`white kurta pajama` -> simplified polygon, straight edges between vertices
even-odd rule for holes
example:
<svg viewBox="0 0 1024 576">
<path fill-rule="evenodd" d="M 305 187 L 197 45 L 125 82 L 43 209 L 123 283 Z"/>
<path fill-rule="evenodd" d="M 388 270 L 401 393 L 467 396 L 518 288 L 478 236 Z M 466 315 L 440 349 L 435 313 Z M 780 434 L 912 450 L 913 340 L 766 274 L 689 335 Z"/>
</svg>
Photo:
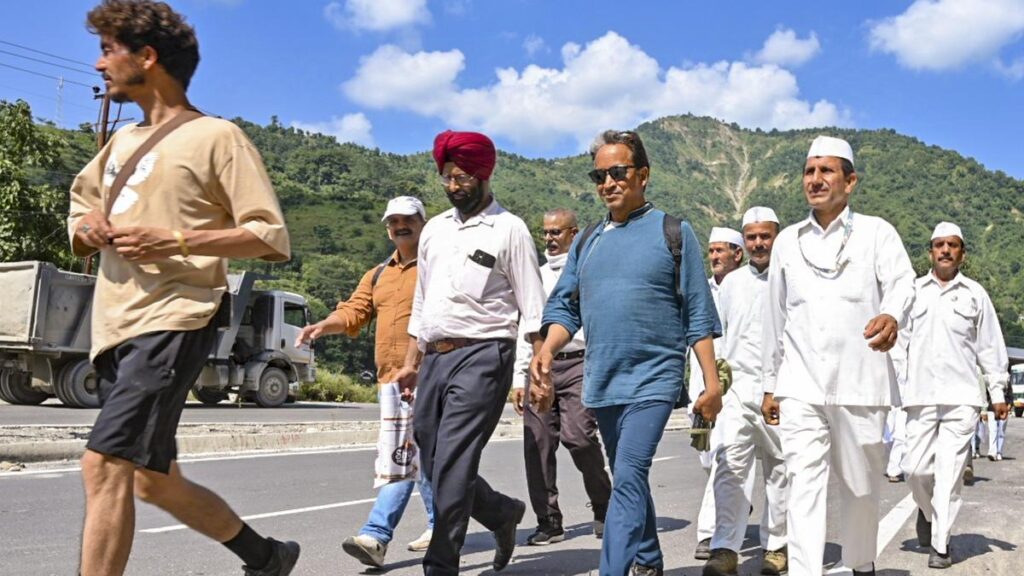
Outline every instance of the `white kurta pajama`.
<svg viewBox="0 0 1024 576">
<path fill-rule="evenodd" d="M 952 525 L 960 509 L 963 472 L 970 457 L 972 437 L 981 411 L 987 404 L 983 390 L 978 384 L 977 372 L 981 371 L 992 398 L 1001 399 L 1008 376 L 1006 348 L 995 311 L 987 293 L 980 284 L 959 274 L 943 287 L 930 272 L 916 281 L 916 296 L 907 327 L 901 334 L 901 344 L 907 345 L 908 373 L 904 402 L 907 413 L 907 450 L 904 465 L 916 504 L 932 525 L 932 547 L 941 554 L 947 554 Z"/>
<path fill-rule="evenodd" d="M 716 425 L 720 432 L 721 447 L 718 451 L 714 483 L 716 507 L 716 526 L 711 544 L 712 549 L 724 548 L 739 552 L 742 546 L 747 524 L 749 494 L 743 489 L 755 476 L 753 466 L 755 459 L 760 459 L 766 486 L 767 502 L 761 524 L 761 545 L 766 550 L 775 551 L 786 545 L 786 498 L 787 482 L 781 444 L 777 429 L 766 424 L 760 410 L 763 397 L 762 384 L 762 320 L 764 296 L 767 292 L 768 271 L 760 272 L 748 265 L 728 276 L 723 282 L 720 292 L 720 315 L 723 327 L 722 347 L 719 354 L 728 361 L 732 369 L 733 383 L 725 398 Z"/>
<path fill-rule="evenodd" d="M 890 355 L 871 350 L 862 334 L 868 322 L 880 314 L 887 314 L 903 325 L 912 300 L 914 272 L 899 235 L 889 223 L 877 217 L 850 213 L 848 207 L 824 230 L 811 215 L 807 219 L 784 229 L 774 243 L 764 312 L 763 387 L 780 401 L 780 432 L 789 485 L 787 521 L 790 575 L 821 575 L 826 533 L 826 495 L 830 471 L 834 468 L 839 478 L 842 557 L 845 566 L 858 570 L 870 570 L 877 553 L 879 492 L 885 464 L 883 429 L 888 408 L 900 402 Z"/>
</svg>

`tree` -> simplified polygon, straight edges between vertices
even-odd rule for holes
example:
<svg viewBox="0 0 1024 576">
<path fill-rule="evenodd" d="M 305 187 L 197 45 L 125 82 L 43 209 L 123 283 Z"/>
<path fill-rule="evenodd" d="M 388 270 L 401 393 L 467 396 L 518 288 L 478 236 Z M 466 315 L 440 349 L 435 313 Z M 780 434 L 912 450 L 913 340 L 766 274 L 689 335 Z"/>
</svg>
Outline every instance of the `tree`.
<svg viewBox="0 0 1024 576">
<path fill-rule="evenodd" d="M 22 100 L 12 103 L 0 100 L 0 261 L 25 260 L 46 260 L 67 266 L 73 261 L 66 237 L 67 193 L 47 183 L 47 171 L 53 171 L 58 165 L 59 155 L 66 143 L 60 135 L 36 125 L 33 121 L 29 105 Z"/>
</svg>

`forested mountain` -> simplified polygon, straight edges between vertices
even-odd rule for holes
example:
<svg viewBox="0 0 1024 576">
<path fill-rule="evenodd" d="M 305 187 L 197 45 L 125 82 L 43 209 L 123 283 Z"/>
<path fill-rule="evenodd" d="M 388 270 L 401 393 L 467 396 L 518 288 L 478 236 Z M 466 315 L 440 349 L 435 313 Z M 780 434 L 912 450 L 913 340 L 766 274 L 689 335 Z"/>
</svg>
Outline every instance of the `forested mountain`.
<svg viewBox="0 0 1024 576">
<path fill-rule="evenodd" d="M 280 278 L 273 284 L 309 295 L 319 318 L 339 299 L 347 296 L 367 269 L 383 260 L 391 251 L 380 218 L 388 198 L 405 193 L 423 198 L 431 215 L 448 208 L 429 152 L 403 156 L 336 142 L 333 138 L 285 127 L 275 120 L 265 127 L 236 119 L 262 153 L 282 203 L 293 239 L 293 261 L 282 265 L 238 262 L 234 266 L 267 271 Z M 987 170 L 976 161 L 889 130 L 831 130 L 823 131 L 847 139 L 855 151 L 860 182 L 850 202 L 854 210 L 887 218 L 900 231 L 919 274 L 928 270 L 926 247 L 933 226 L 942 219 L 959 223 L 967 236 L 968 258 L 965 272 L 983 284 L 993 298 L 1010 345 L 1024 346 L 1024 182 Z M 821 130 L 755 132 L 707 118 L 678 115 L 639 125 L 652 165 L 648 197 L 661 209 L 691 221 L 702 243 L 713 225 L 737 227 L 745 209 L 758 204 L 774 207 L 785 225 L 806 217 L 807 210 L 801 190 L 802 167 L 808 144 Z M 500 152 L 491 187 L 501 203 L 537 230 L 544 210 L 559 207 L 575 208 L 587 222 L 604 214 L 587 175 L 591 160 L 585 155 L 554 159 L 530 159 Z M 67 190 L 71 177 L 94 152 L 89 131 L 61 131 L 36 125 L 39 135 L 65 141 L 56 159 L 25 166 L 20 177 L 29 184 Z M 325 340 L 320 360 L 353 374 L 372 365 L 372 336 L 365 333 L 355 342 L 340 337 Z M 45 251 L 29 248 L 4 252 L 6 259 L 57 258 L 66 236 L 55 233 Z M 4 197 L 7 184 L 0 181 L 0 215 L 7 221 L 7 206 L 23 206 Z M 10 139 L 6 130 L 0 136 L 0 162 Z M 6 241 L 0 224 L 0 251 Z"/>
</svg>

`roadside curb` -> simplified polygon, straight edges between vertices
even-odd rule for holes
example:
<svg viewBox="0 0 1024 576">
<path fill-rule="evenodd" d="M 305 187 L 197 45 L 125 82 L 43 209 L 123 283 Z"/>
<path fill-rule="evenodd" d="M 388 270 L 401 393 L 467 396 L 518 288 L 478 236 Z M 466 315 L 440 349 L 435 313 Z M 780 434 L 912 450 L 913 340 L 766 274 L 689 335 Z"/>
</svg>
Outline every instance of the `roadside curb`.
<svg viewBox="0 0 1024 576">
<path fill-rule="evenodd" d="M 177 439 L 179 456 L 202 454 L 345 447 L 355 445 L 372 445 L 377 443 L 378 422 L 357 421 L 349 423 L 353 429 L 321 431 L 287 432 L 276 432 L 274 424 L 253 425 L 251 429 L 228 434 L 188 435 L 190 425 L 183 425 Z M 79 459 L 85 451 L 86 440 L 76 439 L 0 444 L 0 461 L 27 463 Z M 522 420 L 503 418 L 499 423 L 492 437 L 498 439 L 513 439 L 523 437 L 523 427 Z M 686 416 L 672 416 L 666 427 L 666 431 L 676 431 L 690 428 Z"/>
</svg>

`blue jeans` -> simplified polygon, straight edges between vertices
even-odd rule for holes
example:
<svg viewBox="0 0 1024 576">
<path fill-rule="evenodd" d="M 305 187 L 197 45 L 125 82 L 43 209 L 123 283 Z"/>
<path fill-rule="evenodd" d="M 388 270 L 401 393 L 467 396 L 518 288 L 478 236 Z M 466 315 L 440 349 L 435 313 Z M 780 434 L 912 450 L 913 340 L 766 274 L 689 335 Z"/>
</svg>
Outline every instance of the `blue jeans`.
<svg viewBox="0 0 1024 576">
<path fill-rule="evenodd" d="M 634 563 L 651 567 L 663 567 L 664 561 L 657 535 L 656 516 L 648 478 L 653 458 L 674 405 L 667 401 L 642 401 L 635 403 L 594 409 L 613 475 L 613 489 L 606 518 L 599 572 L 601 576 L 627 576 Z"/>
<path fill-rule="evenodd" d="M 417 482 L 408 481 L 394 482 L 384 485 L 379 489 L 377 497 L 366 524 L 359 531 L 359 535 L 369 535 L 385 545 L 391 541 L 395 530 L 402 517 L 406 507 L 416 485 L 418 485 L 427 516 L 427 528 L 432 530 L 434 525 L 433 508 L 433 493 L 429 481 L 423 476 L 422 471 Z"/>
</svg>

